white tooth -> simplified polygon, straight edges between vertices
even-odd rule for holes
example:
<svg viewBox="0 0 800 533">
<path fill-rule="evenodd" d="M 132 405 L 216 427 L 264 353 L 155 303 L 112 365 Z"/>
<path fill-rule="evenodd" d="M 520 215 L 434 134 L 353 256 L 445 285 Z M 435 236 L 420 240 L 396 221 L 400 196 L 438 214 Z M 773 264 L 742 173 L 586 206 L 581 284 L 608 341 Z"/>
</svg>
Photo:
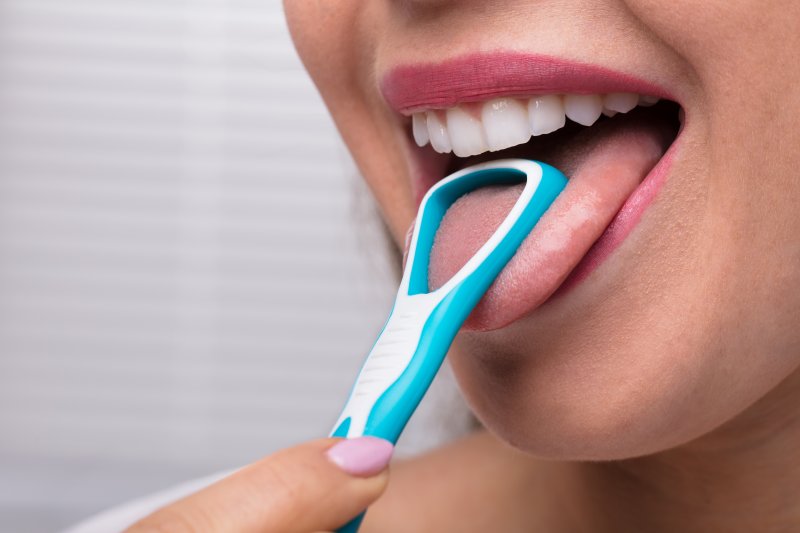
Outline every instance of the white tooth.
<svg viewBox="0 0 800 533">
<path fill-rule="evenodd" d="M 660 99 L 659 97 L 643 95 L 639 97 L 638 105 L 645 107 L 649 107 L 657 103 Z"/>
<path fill-rule="evenodd" d="M 602 114 L 608 117 L 612 117 L 616 115 L 619 112 L 612 110 L 610 110 L 604 107 L 602 111 Z"/>
<path fill-rule="evenodd" d="M 610 93 L 604 96 L 604 106 L 606 109 L 622 113 L 627 113 L 638 105 L 639 99 L 639 95 L 632 93 Z"/>
<path fill-rule="evenodd" d="M 545 95 L 531 98 L 528 103 L 528 113 L 530 133 L 534 136 L 550 133 L 564 127 L 566 121 L 564 107 L 562 99 L 559 95 Z"/>
<path fill-rule="evenodd" d="M 466 157 L 479 154 L 488 150 L 488 146 L 484 140 L 481 121 L 473 117 L 459 106 L 447 109 L 447 129 L 450 136 L 453 152 L 460 157 Z"/>
<path fill-rule="evenodd" d="M 602 112 L 603 104 L 602 98 L 598 95 L 581 95 L 571 94 L 564 97 L 565 112 L 567 117 L 573 121 L 586 126 L 591 126 L 600 116 Z"/>
<path fill-rule="evenodd" d="M 426 113 L 428 131 L 431 144 L 434 150 L 440 153 L 447 153 L 451 152 L 452 148 L 447 129 L 445 125 L 434 111 L 430 111 Z"/>
<path fill-rule="evenodd" d="M 527 109 L 519 101 L 509 98 L 498 98 L 484 103 L 482 110 L 482 120 L 486 134 L 487 144 L 492 152 L 527 142 L 530 136 L 527 113 Z"/>
<path fill-rule="evenodd" d="M 429 142 L 429 135 L 427 125 L 427 121 L 425 113 L 414 113 L 412 116 L 412 128 L 414 140 L 418 146 L 423 147 Z"/>
</svg>

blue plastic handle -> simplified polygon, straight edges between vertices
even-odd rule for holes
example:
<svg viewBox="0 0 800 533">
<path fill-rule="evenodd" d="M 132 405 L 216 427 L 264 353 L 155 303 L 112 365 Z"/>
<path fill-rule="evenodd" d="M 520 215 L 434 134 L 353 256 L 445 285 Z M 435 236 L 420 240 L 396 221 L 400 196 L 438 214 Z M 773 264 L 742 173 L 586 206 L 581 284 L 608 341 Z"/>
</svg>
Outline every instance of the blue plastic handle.
<svg viewBox="0 0 800 533">
<path fill-rule="evenodd" d="M 376 436 L 395 443 L 432 382 L 463 323 L 541 217 L 565 187 L 568 180 L 560 171 L 546 164 L 525 160 L 500 160 L 467 168 L 444 179 L 429 191 L 420 207 L 406 267 L 394 305 L 386 324 L 363 366 L 343 412 L 331 436 L 339 437 Z M 447 210 L 458 198 L 484 185 L 527 183 L 521 195 L 501 226 L 456 275 L 436 291 L 429 291 L 428 276 L 430 253 L 436 233 Z M 361 515 L 337 531 L 355 533 L 363 519 Z"/>
</svg>

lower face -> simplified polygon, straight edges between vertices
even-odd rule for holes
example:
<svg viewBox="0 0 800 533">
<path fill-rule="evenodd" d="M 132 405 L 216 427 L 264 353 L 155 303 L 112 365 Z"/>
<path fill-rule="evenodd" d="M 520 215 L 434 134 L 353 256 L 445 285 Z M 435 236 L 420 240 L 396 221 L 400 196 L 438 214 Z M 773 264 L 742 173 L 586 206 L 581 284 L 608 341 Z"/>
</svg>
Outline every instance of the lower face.
<svg viewBox="0 0 800 533">
<path fill-rule="evenodd" d="M 538 159 L 563 169 L 571 182 L 473 313 L 449 357 L 466 399 L 483 423 L 507 442 L 537 455 L 561 459 L 614 459 L 652 453 L 695 439 L 730 421 L 792 374 L 800 361 L 800 251 L 800 182 L 799 71 L 793 52 L 800 44 L 794 21 L 800 20 L 800 5 L 793 2 L 725 1 L 581 0 L 559 2 L 391 1 L 319 3 L 285 0 L 285 8 L 296 45 L 397 240 L 401 244 L 424 191 L 448 173 L 475 162 L 513 156 Z M 513 189 L 489 189 L 464 198 L 446 216 L 431 257 L 430 284 L 442 284 L 491 233 L 515 198 Z"/>
</svg>

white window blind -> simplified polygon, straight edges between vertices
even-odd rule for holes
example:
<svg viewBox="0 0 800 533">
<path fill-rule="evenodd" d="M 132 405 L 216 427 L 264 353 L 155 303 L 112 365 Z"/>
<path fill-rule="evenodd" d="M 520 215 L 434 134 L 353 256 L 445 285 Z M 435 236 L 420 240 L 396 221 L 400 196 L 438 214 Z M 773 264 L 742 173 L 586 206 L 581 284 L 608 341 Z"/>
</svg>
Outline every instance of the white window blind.
<svg viewBox="0 0 800 533">
<path fill-rule="evenodd" d="M 280 447 L 325 433 L 336 417 L 361 361 L 387 313 L 394 282 L 371 204 L 321 102 L 295 54 L 277 0 L 0 0 L 0 532 L 54 531 L 103 508 L 191 477 L 243 464 Z"/>
<path fill-rule="evenodd" d="M 353 217 L 370 218 L 369 204 L 358 204 L 353 192 L 355 172 L 320 101 L 294 54 L 277 1 L 0 0 L 0 531 L 54 531 L 90 513 L 178 481 L 250 461 L 276 448 L 326 432 L 385 313 L 392 279 L 377 249 L 380 236 L 360 220 L 357 234 Z"/>
</svg>

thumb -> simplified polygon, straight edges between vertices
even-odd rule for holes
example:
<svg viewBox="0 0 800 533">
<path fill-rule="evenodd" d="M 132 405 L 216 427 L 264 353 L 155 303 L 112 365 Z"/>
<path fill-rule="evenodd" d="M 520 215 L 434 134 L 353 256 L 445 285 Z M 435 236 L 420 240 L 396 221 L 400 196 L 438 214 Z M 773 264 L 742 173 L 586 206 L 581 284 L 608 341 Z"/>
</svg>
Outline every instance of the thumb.
<svg viewBox="0 0 800 533">
<path fill-rule="evenodd" d="M 348 439 L 320 439 L 278 452 L 240 470 L 225 479 L 156 512 L 130 528 L 127 533 L 174 532 L 178 533 L 213 532 L 305 533 L 322 530 L 335 530 L 360 513 L 381 495 L 388 481 L 388 465 L 393 449 L 388 441 L 371 437 Z"/>
</svg>

